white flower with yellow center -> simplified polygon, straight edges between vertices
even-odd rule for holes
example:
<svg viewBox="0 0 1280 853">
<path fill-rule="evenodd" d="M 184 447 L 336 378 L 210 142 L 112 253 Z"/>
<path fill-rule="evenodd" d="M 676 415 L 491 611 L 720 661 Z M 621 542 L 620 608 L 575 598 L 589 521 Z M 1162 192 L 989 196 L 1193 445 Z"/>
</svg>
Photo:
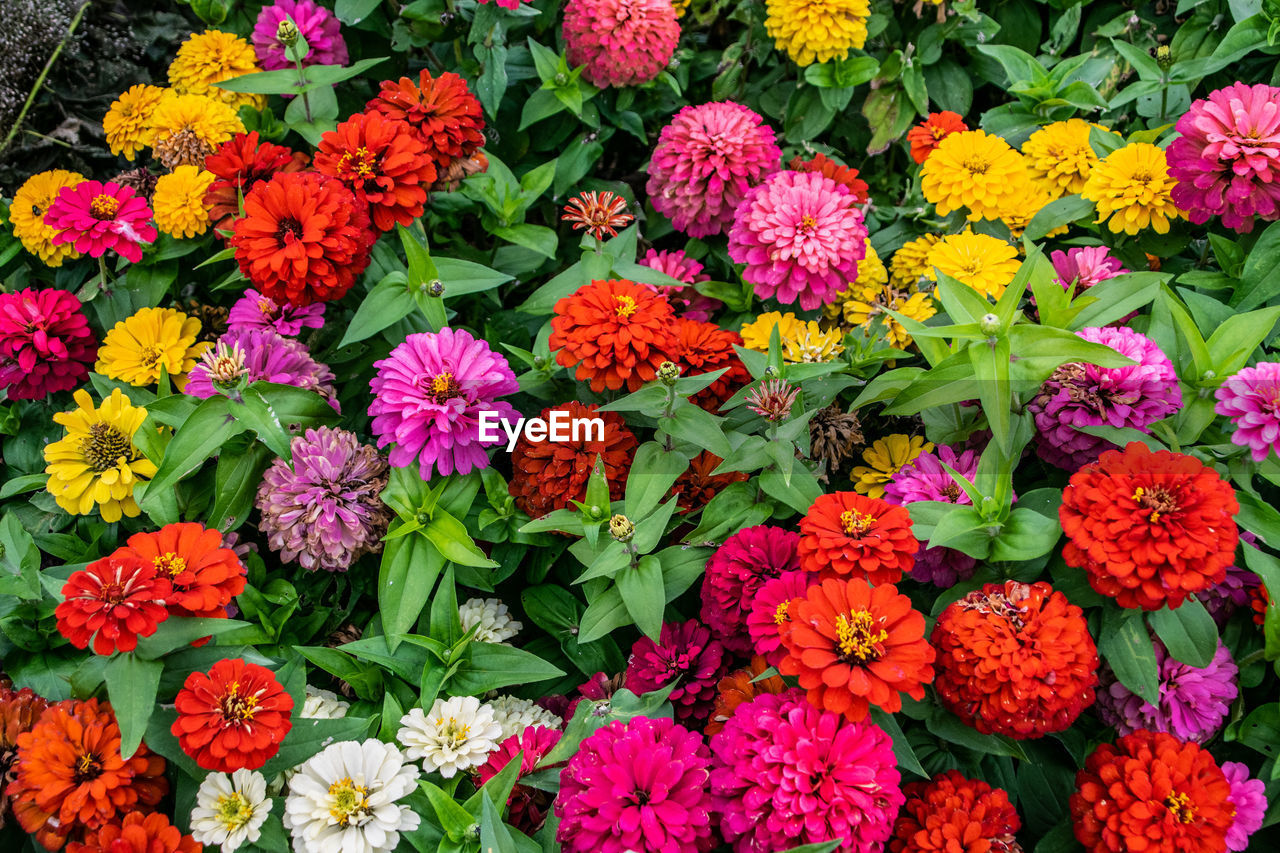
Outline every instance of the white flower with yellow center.
<svg viewBox="0 0 1280 853">
<path fill-rule="evenodd" d="M 513 619 L 507 606 L 498 599 L 469 599 L 459 606 L 459 615 L 462 628 L 465 632 L 476 626 L 475 639 L 480 642 L 493 643 L 502 643 L 516 636 L 523 626 L 520 622 Z"/>
<path fill-rule="evenodd" d="M 501 736 L 497 739 L 499 744 L 511 735 L 520 735 L 528 726 L 541 726 L 557 730 L 562 729 L 563 719 L 530 700 L 508 695 L 502 695 L 488 699 L 488 704 L 492 708 L 495 719 L 502 731 Z"/>
<path fill-rule="evenodd" d="M 261 828 L 272 808 L 272 801 L 267 795 L 265 778 L 259 772 L 238 768 L 230 775 L 223 773 L 211 773 L 202 782 L 196 794 L 196 805 L 191 812 L 191 836 L 205 846 L 220 845 L 222 853 L 232 853 L 244 845 L 256 843 L 261 835 Z"/>
<path fill-rule="evenodd" d="M 445 779 L 483 764 L 490 752 L 496 749 L 503 736 L 502 726 L 495 720 L 493 708 L 474 697 L 454 697 L 447 699 L 437 699 L 428 713 L 416 707 L 400 719 L 401 727 L 396 736 L 410 759 L 422 759 L 425 769 L 439 771 Z"/>
<path fill-rule="evenodd" d="M 307 685 L 305 689 L 305 699 L 302 710 L 299 716 L 303 719 L 338 719 L 346 716 L 351 704 L 341 699 L 333 692 Z"/>
</svg>

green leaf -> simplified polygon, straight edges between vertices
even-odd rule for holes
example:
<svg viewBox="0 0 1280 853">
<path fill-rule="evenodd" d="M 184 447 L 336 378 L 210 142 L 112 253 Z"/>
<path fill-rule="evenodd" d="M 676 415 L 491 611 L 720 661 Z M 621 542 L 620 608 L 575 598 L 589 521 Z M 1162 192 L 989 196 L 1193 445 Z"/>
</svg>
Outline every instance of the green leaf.
<svg viewBox="0 0 1280 853">
<path fill-rule="evenodd" d="M 164 494 L 171 492 L 178 482 L 200 468 L 205 461 L 232 438 L 245 430 L 246 426 L 230 417 L 227 398 L 214 396 L 203 401 L 175 434 L 166 448 L 162 462 L 148 486 L 142 502 L 143 509 L 156 505 Z"/>
<path fill-rule="evenodd" d="M 16 514 L 8 511 L 0 521 L 0 567 L 4 574 L 0 576 L 0 595 L 12 595 L 24 600 L 39 600 L 42 596 L 40 574 L 41 554 L 33 539 Z"/>
<path fill-rule="evenodd" d="M 1082 304 L 1082 309 L 1071 323 L 1070 328 L 1077 330 L 1087 327 L 1100 327 L 1124 318 L 1129 314 L 1147 306 L 1159 295 L 1162 284 L 1170 279 L 1167 274 L 1148 272 L 1134 272 L 1120 275 L 1093 287 L 1076 299 L 1073 305 Z"/>
<path fill-rule="evenodd" d="M 247 627 L 249 623 L 241 621 L 222 618 L 202 618 L 171 616 L 159 624 L 155 633 L 146 637 L 140 637 L 134 654 L 140 658 L 157 659 L 200 639 Z"/>
<path fill-rule="evenodd" d="M 1171 610 L 1166 607 L 1148 614 L 1149 623 L 1172 657 L 1191 666 L 1205 668 L 1211 664 L 1218 647 L 1218 633 L 1216 625 L 1204 606 L 1195 597 L 1189 597 L 1178 608 Z"/>
<path fill-rule="evenodd" d="M 381 0 L 335 0 L 334 13 L 342 23 L 351 26 L 360 22 L 379 7 Z"/>
<path fill-rule="evenodd" d="M 223 80 L 213 85 L 223 90 L 240 93 L 265 94 L 290 94 L 313 91 L 322 86 L 327 86 L 353 78 L 387 59 L 387 57 L 376 57 L 358 61 L 350 66 L 326 65 L 312 65 L 304 69 L 307 82 L 298 86 L 298 72 L 291 69 L 253 73 Z"/>
<path fill-rule="evenodd" d="M 661 562 L 655 555 L 645 555 L 635 568 L 624 568 L 616 577 L 618 588 L 627 611 L 641 631 L 656 642 L 660 634 L 665 608 L 665 590 Z"/>
<path fill-rule="evenodd" d="M 967 725 L 948 711 L 938 707 L 928 722 L 928 728 L 931 733 L 943 739 L 973 750 L 982 755 L 1001 755 L 1028 761 L 1028 756 L 1019 742 L 1005 736 L 983 734 Z"/>
<path fill-rule="evenodd" d="M 265 469 L 270 462 L 271 455 L 267 448 L 256 442 L 251 442 L 243 452 L 220 454 L 215 475 L 215 488 L 216 500 L 208 515 L 209 523 L 225 533 L 236 529 L 247 517 L 253 506 L 254 500 Z"/>
<path fill-rule="evenodd" d="M 490 231 L 495 237 L 529 249 L 551 259 L 555 259 L 558 242 L 558 237 L 554 230 L 545 226 L 526 223 L 512 226 L 495 227 Z"/>
<path fill-rule="evenodd" d="M 484 554 L 475 543 L 462 522 L 442 509 L 437 508 L 430 521 L 423 526 L 422 532 L 436 549 L 447 559 L 465 566 L 484 568 L 493 568 L 499 565 Z"/>
<path fill-rule="evenodd" d="M 1119 681 L 1130 690 L 1151 704 L 1157 703 L 1159 698 L 1159 677 L 1153 645 L 1139 610 L 1110 606 L 1104 610 L 1101 630 L 1098 640 L 1099 653 L 1110 666 Z"/>
<path fill-rule="evenodd" d="M 732 449 L 724 432 L 723 419 L 714 416 L 694 404 L 685 402 L 677 407 L 671 418 L 663 419 L 660 423 L 660 429 L 699 448 L 705 448 L 714 454 L 723 458 L 729 455 Z"/>
<path fill-rule="evenodd" d="M 415 534 L 386 541 L 379 570 L 378 587 L 379 614 L 390 645 L 394 648 L 398 642 L 397 635 L 409 632 L 415 624 L 427 602 L 446 561 L 444 556 L 426 540 Z"/>
<path fill-rule="evenodd" d="M 1049 203 L 1038 211 L 1027 226 L 1024 233 L 1024 239 L 1036 241 L 1043 239 L 1049 232 L 1086 218 L 1092 218 L 1095 209 L 1094 204 L 1078 195 L 1068 195 Z"/>
<path fill-rule="evenodd" d="M 342 348 L 365 339 L 390 326 L 412 313 L 416 304 L 407 291 L 407 278 L 403 272 L 393 271 L 382 278 L 369 292 L 361 302 L 345 331 L 338 347 Z"/>
<path fill-rule="evenodd" d="M 485 853 L 519 853 L 509 828 L 502 822 L 499 811 L 489 794 L 485 791 L 482 795 L 482 807 L 480 823 L 480 844 Z"/>
<path fill-rule="evenodd" d="M 870 712 L 872 721 L 891 737 L 895 756 L 899 766 L 927 780 L 931 776 L 920 763 L 909 741 L 894 717 L 890 714 L 877 707 L 871 707 Z"/>
<path fill-rule="evenodd" d="M 636 452 L 626 487 L 626 494 L 623 512 L 634 522 L 645 517 L 666 497 L 674 483 L 688 467 L 689 461 L 677 452 L 665 450 L 659 442 L 650 441 L 640 446 Z"/>
<path fill-rule="evenodd" d="M 471 261 L 445 257 L 434 258 L 439 277 L 445 288 L 443 298 L 447 300 L 457 296 L 486 291 L 506 282 L 512 280 L 512 276 Z"/>
<path fill-rule="evenodd" d="M 288 462 L 292 463 L 291 446 L 292 436 L 280 421 L 270 404 L 255 390 L 246 388 L 239 401 L 230 401 L 228 405 L 230 414 L 239 422 L 254 432 L 258 439 L 270 449 L 272 453 Z"/>
<path fill-rule="evenodd" d="M 1280 305 L 1231 316 L 1211 334 L 1206 344 L 1215 371 L 1221 376 L 1228 376 L 1237 372 L 1248 363 L 1256 348 L 1271 335 L 1280 317 Z"/>
<path fill-rule="evenodd" d="M 292 719 L 292 727 L 282 743 L 279 752 L 259 770 L 268 778 L 272 778 L 277 774 L 295 767 L 313 757 L 334 742 L 363 739 L 377 723 L 379 718 L 349 716 L 336 719 L 307 719 L 299 716 L 300 709 L 295 708 Z"/>
<path fill-rule="evenodd" d="M 1014 507 L 1001 528 L 999 534 L 993 542 L 988 558 L 993 561 L 1027 561 L 1036 559 L 1052 551 L 1061 535 L 1061 525 L 1056 516 L 1047 516 L 1028 508 Z"/>
<path fill-rule="evenodd" d="M 155 708 L 160 678 L 164 668 L 163 662 L 145 659 L 133 653 L 119 653 L 107 662 L 105 673 L 108 693 L 121 733 L 121 756 L 126 759 L 133 756 L 141 743 L 151 715 Z"/>
<path fill-rule="evenodd" d="M 468 647 L 469 655 L 448 683 L 451 695 L 475 695 L 499 688 L 517 684 L 532 684 L 564 676 L 563 671 L 534 654 L 515 647 L 473 641 Z"/>
</svg>

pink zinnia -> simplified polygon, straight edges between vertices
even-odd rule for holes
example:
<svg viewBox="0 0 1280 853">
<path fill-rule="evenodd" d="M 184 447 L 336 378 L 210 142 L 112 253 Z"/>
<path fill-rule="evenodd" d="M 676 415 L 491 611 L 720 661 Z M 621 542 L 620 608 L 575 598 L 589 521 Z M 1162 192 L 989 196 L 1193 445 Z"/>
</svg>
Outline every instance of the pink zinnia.
<svg viewBox="0 0 1280 853">
<path fill-rule="evenodd" d="M 893 474 L 885 489 L 884 500 L 890 504 L 905 506 L 918 501 L 936 501 L 957 504 L 972 504 L 971 499 L 943 464 L 956 471 L 973 483 L 977 472 L 980 453 L 968 449 L 957 455 L 950 446 L 940 445 L 935 452 L 920 454 L 916 459 Z M 915 580 L 946 588 L 973 576 L 978 562 L 962 551 L 946 547 L 928 547 L 927 542 L 922 542 L 915 563 L 908 573 Z"/>
<path fill-rule="evenodd" d="M 277 31 L 282 21 L 290 17 L 309 46 L 309 51 L 302 61 L 302 65 L 346 65 L 349 57 L 345 42 L 340 33 L 340 22 L 331 11 L 310 0 L 278 0 L 272 5 L 264 6 L 258 16 L 252 35 L 254 49 L 263 69 L 276 70 L 295 67 L 293 61 L 288 58 L 285 47 L 277 40 Z"/>
<path fill-rule="evenodd" d="M 743 528 L 728 538 L 708 561 L 701 591 L 701 618 L 728 650 L 740 656 L 749 657 L 752 653 L 752 641 L 747 629 L 747 616 L 761 588 L 766 582 L 783 574 L 800 568 L 795 548 L 800 536 L 795 532 L 766 525 Z"/>
<path fill-rule="evenodd" d="M 1226 227 L 1245 234 L 1253 230 L 1255 216 L 1267 221 L 1280 218 L 1280 88 L 1259 84 L 1251 86 L 1240 81 L 1193 102 L 1189 111 L 1178 120 L 1176 129 L 1181 135 L 1167 147 L 1169 175 L 1177 181 L 1169 195 L 1195 225 L 1204 223 L 1218 214 Z"/>
<path fill-rule="evenodd" d="M 328 366 L 314 360 L 306 346 L 295 340 L 283 337 L 270 329 L 254 328 L 243 328 L 224 333 L 218 340 L 218 347 L 229 353 L 237 349 L 243 354 L 242 373 L 248 383 L 262 381 L 313 390 L 321 394 L 335 411 L 340 411 L 334 382 L 335 376 Z M 201 360 L 190 372 L 184 393 L 203 399 L 218 393 L 210 376 L 208 360 Z"/>
<path fill-rule="evenodd" d="M 1214 412 L 1229 418 L 1236 427 L 1231 441 L 1237 445 L 1249 448 L 1254 461 L 1263 461 L 1273 448 L 1280 454 L 1280 363 L 1263 362 L 1241 370 L 1226 380 L 1214 393 L 1218 401 Z"/>
<path fill-rule="evenodd" d="M 710 712 L 716 696 L 716 686 L 727 670 L 723 645 L 713 638 L 709 629 L 695 620 L 663 624 L 658 643 L 644 635 L 632 647 L 624 680 L 625 689 L 639 695 L 660 689 L 679 681 L 668 697 L 675 709 L 676 718 L 683 721 L 691 718 L 704 720 Z"/>
<path fill-rule="evenodd" d="M 251 288 L 245 290 L 243 296 L 234 303 L 230 310 L 227 323 L 229 331 L 238 331 L 245 328 L 270 329 L 283 336 L 289 337 L 298 335 L 306 328 L 322 328 L 325 303 L 316 303 L 300 307 L 287 303 L 279 303 Z"/>
<path fill-rule="evenodd" d="M 9 399 L 41 399 L 52 393 L 73 389 L 86 377 L 96 357 L 97 343 L 81 310 L 81 303 L 71 292 L 55 289 L 25 289 L 16 292 L 0 294 L 0 387 L 6 388 Z"/>
<path fill-rule="evenodd" d="M 1106 246 L 1072 248 L 1066 252 L 1054 251 L 1051 256 L 1052 263 L 1057 276 L 1057 283 L 1065 289 L 1077 294 L 1104 281 L 1128 272 L 1119 259 L 1111 256 Z"/>
<path fill-rule="evenodd" d="M 671 60 L 680 36 L 680 26 L 670 0 L 569 0 L 564 9 L 563 34 L 568 62 L 571 67 L 586 65 L 582 78 L 600 88 L 637 85 L 655 79 Z"/>
<path fill-rule="evenodd" d="M 670 219 L 674 228 L 693 237 L 705 237 L 724 233 L 734 223 L 734 212 L 749 190 L 779 169 L 781 152 L 775 142 L 774 132 L 759 115 L 747 107 L 733 102 L 717 102 L 683 107 L 661 132 L 651 158 L 646 189 L 655 210 Z"/>
<path fill-rule="evenodd" d="M 841 840 L 840 850 L 855 853 L 880 853 L 891 834 L 898 811 L 905 800 L 890 737 L 868 719 L 854 723 L 841 715 L 814 707 L 801 690 L 793 689 L 780 694 L 762 694 L 739 706 L 720 732 L 711 738 L 712 759 L 711 792 L 723 835 L 737 853 L 786 850 L 802 844 Z"/>
<path fill-rule="evenodd" d="M 785 652 L 781 639 L 781 633 L 790 622 L 789 605 L 794 599 L 803 597 L 810 585 L 816 582 L 817 576 L 805 571 L 797 570 L 784 573 L 778 577 L 768 580 L 760 587 L 750 604 L 746 619 L 746 628 L 756 653 L 764 657 L 771 666 L 777 666 Z"/>
<path fill-rule="evenodd" d="M 1106 345 L 1138 363 L 1130 366 L 1107 368 L 1085 363 L 1068 363 L 1057 368 L 1028 405 L 1037 429 L 1036 448 L 1041 457 L 1051 464 L 1072 472 L 1098 459 L 1102 452 L 1114 446 L 1109 440 L 1080 431 L 1079 427 L 1104 425 L 1133 428 L 1147 433 L 1151 424 L 1173 414 L 1183 406 L 1174 366 L 1154 341 L 1128 328 L 1085 328 L 1077 333 L 1085 340 Z"/>
<path fill-rule="evenodd" d="M 51 238 L 54 245 L 73 244 L 76 251 L 98 259 L 110 248 L 131 262 L 136 263 L 142 259 L 141 243 L 152 244 L 157 238 L 157 231 L 151 222 L 152 212 L 146 201 L 131 188 L 119 184 L 85 180 L 76 185 L 63 188 L 45 213 L 44 221 L 47 226 L 61 230 Z"/>
<path fill-rule="evenodd" d="M 519 754 L 520 758 L 520 769 L 507 802 L 509 807 L 508 820 L 513 826 L 531 836 L 544 824 L 554 794 L 530 786 L 520 784 L 519 780 L 533 773 L 538 763 L 559 741 L 562 735 L 560 731 L 543 726 L 528 726 L 520 733 L 507 737 L 488 757 L 487 761 L 476 770 L 479 784 L 483 785 L 499 773 Z"/>
<path fill-rule="evenodd" d="M 585 739 L 562 773 L 560 791 L 555 802 L 555 812 L 560 818 L 556 838 L 565 853 L 625 853 L 632 850 L 653 853 L 705 853 L 715 846 L 708 791 L 709 754 L 701 736 L 668 719 L 636 718 L 626 722 L 616 720 Z"/>
<path fill-rule="evenodd" d="M 499 7 L 504 9 L 513 10 L 519 7 L 521 0 L 494 0 Z M 482 4 L 488 4 L 491 0 L 478 0 L 476 1 Z M 532 0 L 523 0 L 523 2 L 532 2 Z"/>
<path fill-rule="evenodd" d="M 518 417 L 511 405 L 495 398 L 519 391 L 519 385 L 505 358 L 493 352 L 485 341 L 473 338 L 467 331 L 445 327 L 438 333 L 411 334 L 385 358 L 373 364 L 379 373 L 370 382 L 374 397 L 368 411 L 373 418 L 372 431 L 378 438 L 378 448 L 394 443 L 390 456 L 391 465 L 403 468 L 418 459 L 421 479 L 429 481 L 434 471 L 444 476 L 488 467 L 489 459 L 485 448 L 504 441 L 498 437 L 483 441 L 480 432 L 480 413 L 490 411 L 495 419 L 514 419 Z"/>
<path fill-rule="evenodd" d="M 785 171 L 773 175 L 749 193 L 737 210 L 729 237 L 729 255 L 734 262 L 747 265 L 742 278 L 754 286 L 756 296 L 762 299 L 774 297 L 784 305 L 798 302 L 803 310 L 818 309 L 857 278 L 858 262 L 865 257 L 867 233 L 862 214 L 847 187 L 820 173 Z"/>
<path fill-rule="evenodd" d="M 1265 783 L 1258 779 L 1251 778 L 1249 767 L 1242 762 L 1223 762 L 1220 767 L 1230 785 L 1229 799 L 1236 809 L 1234 820 L 1226 835 L 1227 849 L 1233 853 L 1246 850 L 1249 845 L 1249 837 L 1261 827 L 1265 818 L 1268 803 L 1265 791 Z"/>
<path fill-rule="evenodd" d="M 684 282 L 686 286 L 664 285 L 659 286 L 644 284 L 648 288 L 667 297 L 678 317 L 699 322 L 708 322 L 712 314 L 724 303 L 700 293 L 692 285 L 697 282 L 710 281 L 710 276 L 703 272 L 703 265 L 689 257 L 681 250 L 658 250 L 650 249 L 638 263 Z"/>
</svg>

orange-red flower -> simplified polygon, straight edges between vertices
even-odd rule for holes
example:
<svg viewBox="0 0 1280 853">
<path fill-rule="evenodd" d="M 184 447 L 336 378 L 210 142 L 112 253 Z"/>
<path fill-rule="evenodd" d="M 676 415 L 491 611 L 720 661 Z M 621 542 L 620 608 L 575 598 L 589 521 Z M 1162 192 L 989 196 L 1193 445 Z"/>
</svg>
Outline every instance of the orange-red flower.
<svg viewBox="0 0 1280 853">
<path fill-rule="evenodd" d="M 201 853 L 206 848 L 191 836 L 182 834 L 180 830 L 172 825 L 165 815 L 158 813 L 144 815 L 136 812 L 126 815 L 120 823 L 108 824 L 87 835 L 84 843 L 72 842 L 67 849 L 67 853 Z"/>
<path fill-rule="evenodd" d="M 171 615 L 211 618 L 225 618 L 227 605 L 244 590 L 246 582 L 242 565 L 234 551 L 223 546 L 222 535 L 215 529 L 208 529 L 197 523 L 173 523 L 155 532 L 141 532 L 130 537 L 126 545 L 117 550 L 116 555 L 134 557 L 152 565 L 160 577 L 169 579 L 173 593 L 165 598 L 165 604 Z"/>
<path fill-rule="evenodd" d="M 599 412 L 596 405 L 587 406 L 573 400 L 563 405 L 543 409 L 539 417 L 549 422 L 554 413 L 562 413 L 570 422 L 598 418 L 604 422 L 603 437 L 585 430 L 567 442 L 544 440 L 532 441 L 523 433 L 512 452 L 512 476 L 508 488 L 518 508 L 535 519 L 556 510 L 571 507 L 571 500 L 584 500 L 587 485 L 598 455 L 602 460 L 611 500 L 621 500 L 638 441 L 621 416 L 612 412 Z"/>
<path fill-rule="evenodd" d="M 306 168 L 310 158 L 305 154 L 268 142 L 260 142 L 257 131 L 237 134 L 205 158 L 205 169 L 214 175 L 215 179 L 206 191 L 205 200 L 215 230 L 228 230 L 240 212 L 241 198 L 258 183 L 279 172 L 296 172 Z"/>
<path fill-rule="evenodd" d="M 1102 743 L 1088 758 L 1076 778 L 1077 789 L 1069 802 L 1075 836 L 1089 853 L 1190 853 L 1226 853 L 1226 835 L 1235 817 L 1230 784 L 1210 753 L 1195 743 L 1183 742 L 1168 734 L 1140 730 L 1119 739 L 1115 745 Z"/>
<path fill-rule="evenodd" d="M 992 787 L 982 780 L 968 779 L 955 770 L 948 770 L 925 782 L 912 782 L 902 787 L 906 799 L 898 816 L 888 848 L 891 853 L 1011 853 L 1021 850 L 1014 836 L 1022 824 L 1005 790 Z"/>
<path fill-rule="evenodd" d="M 911 532 L 911 520 L 906 509 L 852 492 L 836 492 L 819 496 L 800 523 L 801 538 L 798 547 L 802 569 L 828 576 L 865 576 L 872 584 L 895 583 L 912 567 L 919 544 Z"/>
<path fill-rule="evenodd" d="M 116 553 L 93 562 L 72 574 L 62 588 L 63 601 L 54 609 L 59 632 L 77 648 L 86 649 L 92 637 L 94 653 L 108 656 L 118 649 L 126 652 L 135 650 L 139 637 L 149 637 L 168 616 L 164 601 L 172 592 L 170 580 L 160 576 L 150 563 L 130 555 Z"/>
<path fill-rule="evenodd" d="M 808 161 L 796 155 L 788 165 L 789 170 L 803 172 L 817 172 L 847 187 L 857 203 L 864 204 L 869 200 L 868 184 L 858 177 L 859 173 L 857 169 L 839 164 L 822 153 L 816 153 Z"/>
<path fill-rule="evenodd" d="M 59 850 L 70 835 L 98 828 L 124 814 L 153 808 L 169 790 L 164 759 L 150 752 L 144 743 L 130 759 L 121 758 L 121 735 L 110 705 L 92 699 L 85 701 L 68 700 L 49 707 L 31 730 L 18 736 L 17 776 L 8 789 L 15 816 L 23 828 L 48 850 Z"/>
<path fill-rule="evenodd" d="M 744 472 L 732 472 L 716 475 L 712 473 L 724 460 L 709 451 L 703 450 L 690 461 L 688 469 L 678 477 L 670 490 L 669 495 L 679 495 L 678 511 L 682 514 L 694 511 L 703 507 L 722 490 L 732 483 L 747 481 L 748 475 Z"/>
<path fill-rule="evenodd" d="M 576 379 L 589 382 L 593 391 L 626 389 L 634 391 L 655 378 L 658 366 L 669 358 L 676 346 L 674 311 L 665 297 L 630 280 L 596 280 L 556 302 L 549 345 L 556 354 L 557 363 L 567 367 L 577 366 Z"/>
<path fill-rule="evenodd" d="M 403 77 L 396 81 L 383 81 L 378 95 L 367 103 L 367 110 L 376 111 L 390 118 L 403 120 L 412 125 L 433 158 L 439 171 L 444 172 L 454 161 L 470 157 L 484 142 L 484 122 L 480 103 L 460 76 L 447 72 L 435 78 L 424 68 L 416 85 L 411 78 Z"/>
<path fill-rule="evenodd" d="M 353 191 L 359 201 L 368 205 L 373 224 L 380 232 L 391 230 L 397 223 L 407 226 L 423 214 L 428 188 L 437 180 L 436 168 L 423 142 L 406 122 L 387 118 L 377 112 L 355 114 L 322 137 L 313 163 L 318 172 L 337 178 Z"/>
<path fill-rule="evenodd" d="M 1233 517 L 1240 509 L 1231 486 L 1193 456 L 1166 451 L 1152 452 L 1144 443 L 1132 442 L 1123 450 L 1110 450 L 1071 477 L 1058 514 L 1068 540 L 1062 555 L 1069 566 L 1085 569 L 1092 587 L 1099 593 L 1113 597 L 1121 606 L 1151 610 L 1179 607 L 1189 594 L 1202 591 L 1222 581 L 1234 558 L 1239 533 Z"/>
<path fill-rule="evenodd" d="M 235 233 L 228 241 L 243 273 L 261 293 L 276 301 L 302 306 L 341 298 L 368 264 L 374 235 L 370 229 L 367 208 L 357 203 L 353 194 L 340 181 L 314 172 L 278 173 L 254 187 L 245 198 L 245 216 L 235 222 Z"/>
<path fill-rule="evenodd" d="M 228 659 L 217 662 L 208 673 L 196 672 L 190 673 L 174 702 L 178 715 L 171 728 L 181 747 L 201 768 L 229 773 L 241 768 L 257 770 L 276 754 L 292 725 L 290 713 L 294 702 L 269 669 L 239 659 Z"/>
<path fill-rule="evenodd" d="M 714 323 L 678 318 L 675 325 L 676 344 L 669 357 L 681 368 L 682 376 L 694 376 L 726 368 L 726 372 L 692 397 L 691 401 L 711 412 L 715 412 L 742 387 L 752 381 L 751 375 L 735 351 L 734 345 L 742 345 L 742 338 L 738 332 L 721 328 Z"/>
<path fill-rule="evenodd" d="M 797 676 L 811 703 L 855 721 L 865 718 L 871 704 L 893 713 L 902 708 L 901 693 L 922 700 L 925 686 L 933 680 L 935 651 L 924 637 L 925 623 L 923 615 L 912 608 L 910 599 L 887 582 L 873 587 L 861 578 L 831 578 L 810 586 L 805 596 L 789 602 L 790 630 L 780 636 L 786 652 L 777 667 L 783 675 Z"/>
<path fill-rule="evenodd" d="M 717 694 L 711 715 L 704 729 L 704 734 L 709 738 L 721 730 L 726 722 L 732 717 L 737 707 L 761 694 L 780 694 L 788 689 L 781 676 L 773 675 L 758 681 L 753 681 L 770 667 L 768 663 L 762 656 L 754 656 L 749 666 L 738 669 L 723 677 L 717 684 Z"/>
<path fill-rule="evenodd" d="M 1099 662 L 1096 647 L 1081 609 L 1069 603 L 1065 595 L 1043 582 L 1028 585 L 1009 580 L 1002 584 L 988 584 L 948 606 L 939 617 L 930 638 L 937 653 L 938 676 L 934 687 L 942 704 L 977 731 L 1031 739 L 1069 728 L 1079 715 L 1094 702 Z"/>
<path fill-rule="evenodd" d="M 32 729 L 48 706 L 48 702 L 28 688 L 14 691 L 6 678 L 6 683 L 0 685 L 0 830 L 4 827 L 10 808 L 10 796 L 7 791 L 8 785 L 16 777 L 17 741 L 18 736 Z"/>
<path fill-rule="evenodd" d="M 942 139 L 952 133 L 970 130 L 960 115 L 951 111 L 942 111 L 935 113 L 930 113 L 926 120 L 912 128 L 907 135 L 912 158 L 918 164 L 923 163 Z"/>
</svg>

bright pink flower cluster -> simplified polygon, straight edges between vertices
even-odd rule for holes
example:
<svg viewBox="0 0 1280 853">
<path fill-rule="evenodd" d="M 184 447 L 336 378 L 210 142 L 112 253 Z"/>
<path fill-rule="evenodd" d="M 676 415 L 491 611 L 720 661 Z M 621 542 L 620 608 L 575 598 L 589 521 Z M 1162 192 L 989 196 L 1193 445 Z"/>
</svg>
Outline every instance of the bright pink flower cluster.
<svg viewBox="0 0 1280 853">
<path fill-rule="evenodd" d="M 1247 367 L 1227 379 L 1214 393 L 1218 401 L 1215 408 L 1217 414 L 1228 417 L 1236 427 L 1231 442 L 1249 449 L 1254 460 L 1262 462 L 1273 449 L 1280 454 L 1280 362 L 1261 362 L 1251 367 Z"/>
<path fill-rule="evenodd" d="M 56 289 L 26 290 L 0 294 L 0 387 L 6 388 L 9 399 L 41 399 L 52 393 L 69 390 L 79 385 L 87 375 L 96 357 L 97 343 L 81 310 L 81 303 L 71 292 Z"/>
<path fill-rule="evenodd" d="M 666 66 L 674 53 L 680 34 L 680 26 L 670 0 L 569 0 L 564 9 L 563 34 L 570 66 L 586 65 L 582 78 L 600 88 L 638 85 L 654 79 Z"/>
</svg>

